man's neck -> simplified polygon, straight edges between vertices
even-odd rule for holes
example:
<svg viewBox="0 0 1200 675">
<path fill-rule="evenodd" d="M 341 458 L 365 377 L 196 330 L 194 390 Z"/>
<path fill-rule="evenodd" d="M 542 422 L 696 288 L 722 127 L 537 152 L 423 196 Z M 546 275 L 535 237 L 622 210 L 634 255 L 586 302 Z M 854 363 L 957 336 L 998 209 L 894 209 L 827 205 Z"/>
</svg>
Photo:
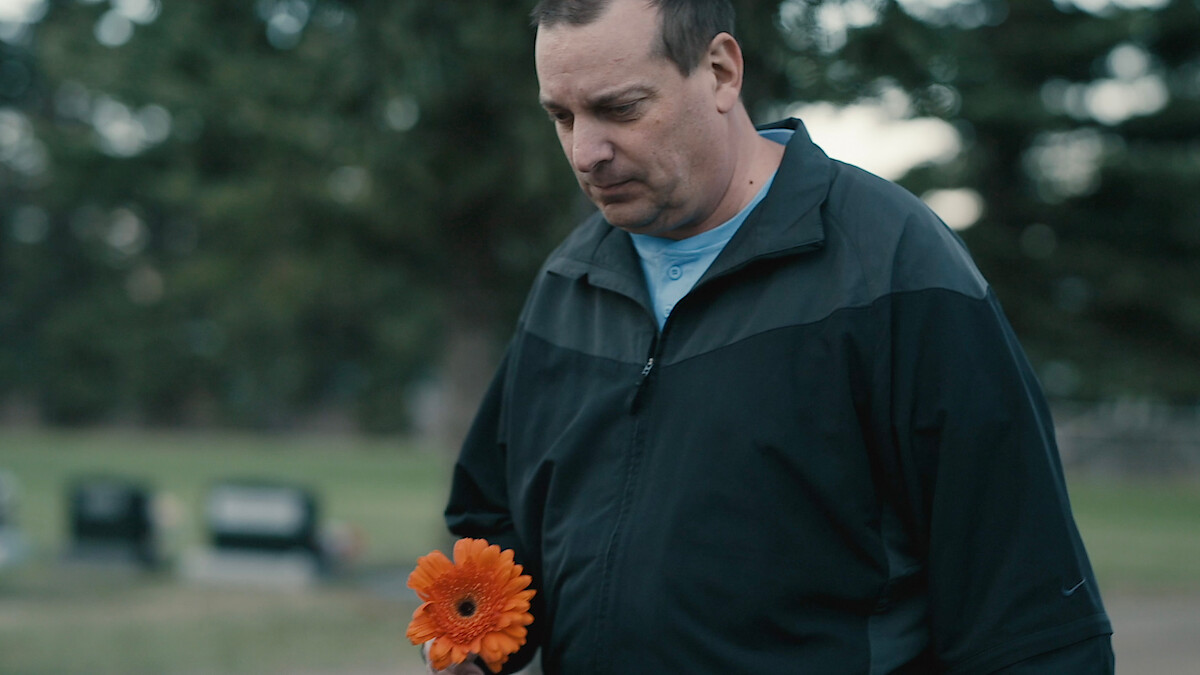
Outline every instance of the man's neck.
<svg viewBox="0 0 1200 675">
<path fill-rule="evenodd" d="M 713 211 L 702 223 L 669 231 L 659 236 L 677 240 L 686 239 L 718 227 L 740 212 L 758 193 L 780 166 L 784 152 L 784 146 L 762 137 L 753 126 L 748 116 L 743 113 L 738 122 L 738 130 L 734 144 L 737 158 L 724 194 Z"/>
</svg>

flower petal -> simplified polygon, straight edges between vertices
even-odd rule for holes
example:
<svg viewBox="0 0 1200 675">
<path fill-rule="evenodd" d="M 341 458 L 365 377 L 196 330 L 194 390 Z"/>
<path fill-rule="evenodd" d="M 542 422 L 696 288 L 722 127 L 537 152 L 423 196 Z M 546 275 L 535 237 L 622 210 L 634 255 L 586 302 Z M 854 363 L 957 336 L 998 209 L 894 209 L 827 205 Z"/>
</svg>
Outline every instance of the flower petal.
<svg viewBox="0 0 1200 675">
<path fill-rule="evenodd" d="M 431 603 L 423 603 L 414 613 L 413 618 L 408 627 L 406 635 L 414 645 L 420 645 L 436 637 L 440 634 L 440 629 L 436 622 L 429 615 L 428 610 Z"/>
<path fill-rule="evenodd" d="M 484 637 L 481 655 L 494 655 L 490 658 L 496 658 L 501 654 L 509 654 L 515 652 L 522 645 L 514 638 L 506 634 L 498 632 L 493 632 Z"/>
<path fill-rule="evenodd" d="M 453 550 L 454 562 L 459 565 L 478 558 L 481 553 L 488 548 L 487 540 L 479 539 L 462 538 L 456 541 Z"/>
<path fill-rule="evenodd" d="M 496 659 L 484 659 L 486 666 L 494 673 L 499 673 L 503 665 L 509 659 L 508 655 L 504 655 Z"/>
<path fill-rule="evenodd" d="M 409 576 L 407 582 L 408 587 L 416 591 L 423 600 L 427 600 L 430 590 L 439 578 L 453 570 L 453 564 L 443 553 L 435 550 L 429 554 L 418 558 L 417 566 Z"/>
<path fill-rule="evenodd" d="M 504 593 L 511 594 L 519 592 L 527 588 L 533 580 L 529 575 L 522 575 L 513 578 L 507 583 L 504 589 Z"/>
<path fill-rule="evenodd" d="M 439 637 L 430 645 L 429 656 L 430 663 L 435 670 L 444 670 L 453 664 L 451 659 L 452 651 L 452 642 L 448 639 L 444 637 Z"/>
<path fill-rule="evenodd" d="M 501 561 L 506 564 L 511 564 L 515 565 L 514 560 L 514 553 L 512 549 L 506 549 L 500 552 Z"/>
</svg>

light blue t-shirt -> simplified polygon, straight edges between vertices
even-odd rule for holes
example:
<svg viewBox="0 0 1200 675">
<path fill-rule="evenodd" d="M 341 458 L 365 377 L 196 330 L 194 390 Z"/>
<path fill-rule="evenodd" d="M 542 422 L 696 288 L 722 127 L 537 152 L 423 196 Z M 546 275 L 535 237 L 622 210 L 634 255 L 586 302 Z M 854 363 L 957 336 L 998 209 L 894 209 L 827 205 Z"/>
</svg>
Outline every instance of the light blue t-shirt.
<svg viewBox="0 0 1200 675">
<path fill-rule="evenodd" d="M 679 241 L 649 235 L 631 234 L 632 240 L 640 258 L 658 325 L 661 330 L 674 307 L 693 287 L 741 226 L 749 214 L 764 198 L 774 179 L 773 173 L 756 195 L 740 212 L 718 227 Z M 793 132 L 789 130 L 770 130 L 759 134 L 784 145 Z"/>
</svg>

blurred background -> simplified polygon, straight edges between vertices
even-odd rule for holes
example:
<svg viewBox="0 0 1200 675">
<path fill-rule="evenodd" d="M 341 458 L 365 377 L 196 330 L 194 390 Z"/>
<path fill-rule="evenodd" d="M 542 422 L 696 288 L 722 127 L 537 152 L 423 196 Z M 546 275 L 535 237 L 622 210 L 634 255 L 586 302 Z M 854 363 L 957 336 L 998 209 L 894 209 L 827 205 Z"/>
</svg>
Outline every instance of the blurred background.
<svg viewBox="0 0 1200 675">
<path fill-rule="evenodd" d="M 541 259 L 586 210 L 537 98 L 527 14 L 534 2 L 290 0 L 0 0 L 0 673 L 410 673 L 418 667 L 403 634 L 415 600 L 403 583 L 417 556 L 447 543 L 439 518 L 450 460 Z M 736 4 L 747 63 L 746 101 L 757 121 L 799 116 L 828 153 L 904 184 L 958 230 L 995 288 L 1051 398 L 1076 513 L 1115 622 L 1121 672 L 1190 673 L 1200 653 L 1200 0 L 777 0 Z"/>
</svg>

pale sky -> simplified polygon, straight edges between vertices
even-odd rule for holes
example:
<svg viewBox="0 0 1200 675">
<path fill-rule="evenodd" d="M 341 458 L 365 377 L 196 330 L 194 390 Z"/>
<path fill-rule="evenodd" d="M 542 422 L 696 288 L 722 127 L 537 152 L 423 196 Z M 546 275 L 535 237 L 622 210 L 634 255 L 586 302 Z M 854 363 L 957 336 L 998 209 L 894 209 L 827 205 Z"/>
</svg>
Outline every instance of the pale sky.
<svg viewBox="0 0 1200 675">
<path fill-rule="evenodd" d="M 839 107 L 826 103 L 799 104 L 787 113 L 801 119 L 815 142 L 831 157 L 857 166 L 889 180 L 899 179 L 912 168 L 924 163 L 946 163 L 956 158 L 962 149 L 962 141 L 954 126 L 938 118 L 904 118 L 903 105 L 885 101 L 878 101 Z M 964 229 L 974 224 L 982 215 L 985 206 L 981 197 L 976 191 L 964 188 L 950 188 L 919 195 L 953 229 Z"/>
</svg>

